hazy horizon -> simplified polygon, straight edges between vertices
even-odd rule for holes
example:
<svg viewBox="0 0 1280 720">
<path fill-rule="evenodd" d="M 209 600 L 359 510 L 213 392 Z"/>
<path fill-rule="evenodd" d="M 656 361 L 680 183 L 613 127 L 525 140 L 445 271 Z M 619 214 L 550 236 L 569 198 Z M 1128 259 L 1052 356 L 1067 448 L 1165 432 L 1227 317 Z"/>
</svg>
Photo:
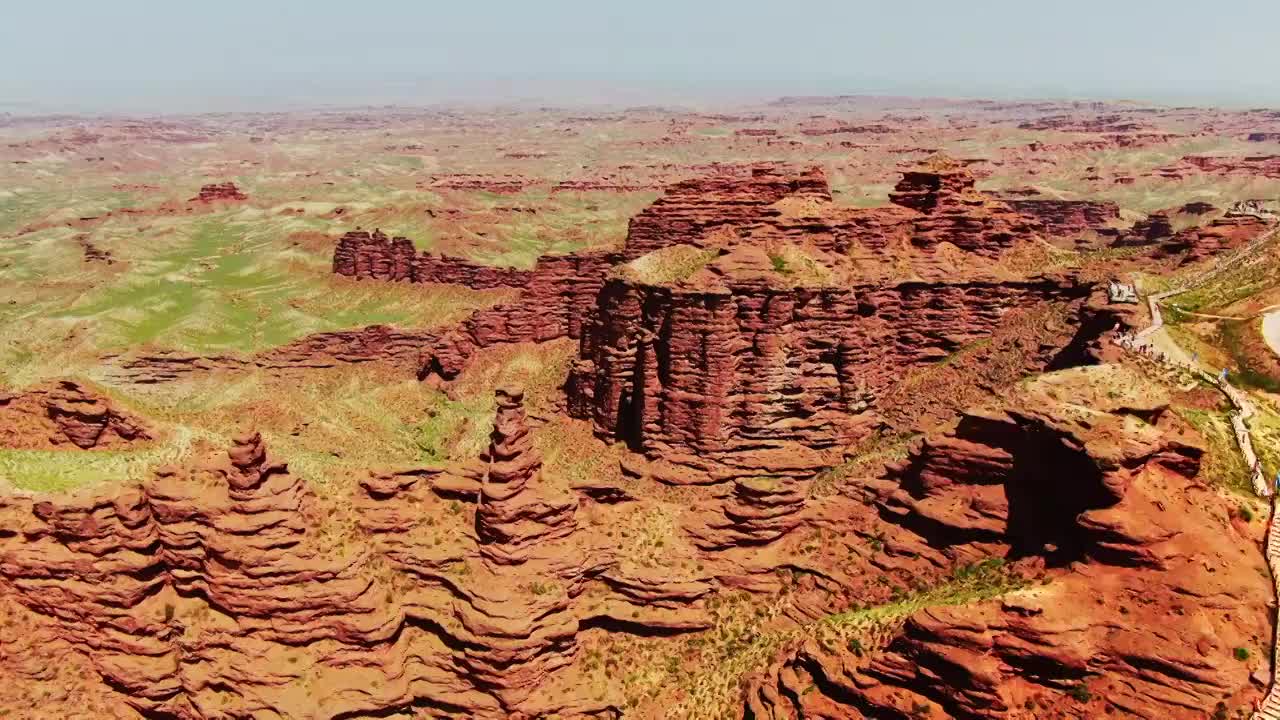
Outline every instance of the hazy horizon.
<svg viewBox="0 0 1280 720">
<path fill-rule="evenodd" d="M 753 102 L 783 95 L 846 94 L 1008 98 L 1129 99 L 1171 104 L 1280 105 L 1280 46 L 1272 41 L 1280 20 L 1280 4 L 1263 0 L 1223 0 L 1210 11 L 1202 3 L 1080 0 L 1068 6 L 994 0 L 974 8 L 933 0 L 891 6 L 867 2 L 680 2 L 665 0 L 610 8 L 579 0 L 438 7 L 399 0 L 371 0 L 358 6 L 329 0 L 281 3 L 267 7 L 240 0 L 190 8 L 124 0 L 108 5 L 71 1 L 15 7 L 0 35 L 0 58 L 10 70 L 0 77 L 0 112 L 215 112 L 379 105 L 544 102 L 552 104 L 599 104 Z"/>
</svg>

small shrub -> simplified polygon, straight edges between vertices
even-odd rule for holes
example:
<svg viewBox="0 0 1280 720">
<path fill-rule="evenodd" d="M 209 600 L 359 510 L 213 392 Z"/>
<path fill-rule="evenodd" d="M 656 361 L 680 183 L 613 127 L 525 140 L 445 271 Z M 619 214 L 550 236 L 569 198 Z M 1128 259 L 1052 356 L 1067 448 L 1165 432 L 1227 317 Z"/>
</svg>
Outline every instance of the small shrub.
<svg viewBox="0 0 1280 720">
<path fill-rule="evenodd" d="M 1238 647 L 1233 650 L 1233 655 L 1235 659 L 1242 662 L 1247 661 L 1250 657 L 1250 651 L 1246 648 L 1242 647 Z"/>
<path fill-rule="evenodd" d="M 773 269 L 777 272 L 784 274 L 789 274 L 793 271 L 788 267 L 788 263 L 786 259 L 780 255 L 770 254 L 769 256 Z"/>
</svg>

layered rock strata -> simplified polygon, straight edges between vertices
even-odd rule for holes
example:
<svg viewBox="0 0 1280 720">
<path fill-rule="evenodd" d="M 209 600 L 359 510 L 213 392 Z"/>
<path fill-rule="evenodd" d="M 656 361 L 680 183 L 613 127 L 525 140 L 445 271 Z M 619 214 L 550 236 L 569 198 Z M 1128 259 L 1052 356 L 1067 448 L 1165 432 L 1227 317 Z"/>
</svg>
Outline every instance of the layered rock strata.
<svg viewBox="0 0 1280 720">
<path fill-rule="evenodd" d="M 1066 237 L 1107 229 L 1120 221 L 1119 206 L 1113 202 L 1076 200 L 1060 200 L 1036 198 L 1010 198 L 1004 200 L 1014 211 L 1037 220 L 1041 225 L 1045 234 L 1052 237 Z"/>
<path fill-rule="evenodd" d="M 1189 211 L 1183 207 L 1183 217 L 1196 217 L 1195 223 L 1176 231 L 1171 220 L 1172 211 L 1154 213 L 1139 223 L 1113 243 L 1113 247 L 1149 247 L 1155 258 L 1179 257 L 1184 264 L 1202 260 L 1222 252 L 1238 248 L 1276 227 L 1277 219 L 1268 213 L 1242 212 L 1230 211 L 1210 217 L 1210 211 L 1202 211 L 1196 206 Z"/>
<path fill-rule="evenodd" d="M 380 229 L 371 232 L 362 230 L 349 231 L 340 238 L 334 250 L 333 273 L 359 279 L 458 284 L 479 290 L 503 287 L 523 287 L 534 273 L 530 271 L 479 264 L 460 258 L 419 253 L 407 237 L 388 238 Z"/>
<path fill-rule="evenodd" d="M 890 195 L 892 206 L 866 209 L 834 206 L 824 173 L 819 167 L 796 171 L 779 165 L 727 166 L 711 176 L 671 185 L 664 196 L 631 220 L 624 253 L 627 261 L 674 244 L 714 247 L 767 239 L 803 241 L 830 252 L 845 253 L 853 249 L 880 250 L 907 237 L 915 247 L 931 250 L 943 243 L 983 255 L 997 255 L 1018 240 L 1040 232 L 1039 220 L 1023 215 L 998 199 L 974 189 L 975 179 L 964 163 L 937 156 L 905 174 Z"/>
<path fill-rule="evenodd" d="M 515 301 L 476 311 L 454 329 L 443 334 L 438 342 L 424 347 L 419 362 L 420 376 L 437 375 L 447 379 L 456 377 L 477 350 L 505 343 L 542 342 L 566 337 L 579 338 L 586 311 L 593 306 L 608 273 L 619 257 L 611 251 L 554 256 L 543 256 L 522 286 L 522 292 Z"/>
<path fill-rule="evenodd" d="M 800 527 L 805 521 L 807 483 L 780 478 L 761 477 L 737 480 L 732 489 L 717 505 L 718 512 L 694 515 L 687 528 L 697 546 L 707 550 L 720 550 L 739 547 L 764 545 L 775 541 Z"/>
<path fill-rule="evenodd" d="M 665 634 L 703 630 L 708 623 L 702 601 L 714 591 L 710 578 L 649 571 L 626 564 L 605 534 L 584 531 L 574 518 L 578 500 L 570 489 L 542 476 L 516 390 L 500 392 L 493 442 L 481 461 L 485 469 L 474 511 L 428 491 L 445 473 L 440 470 L 378 472 L 361 482 L 354 518 L 317 496 L 285 464 L 272 460 L 258 434 L 240 436 L 225 457 L 194 468 L 164 467 L 146 484 L 76 498 L 4 497 L 0 501 L 0 592 L 51 624 L 53 635 L 83 653 L 98 676 L 140 716 L 171 718 L 274 716 L 330 718 L 380 716 L 411 708 L 424 717 L 617 716 L 616 698 L 552 683 L 553 674 L 577 661 L 577 635 L 590 629 Z"/>
<path fill-rule="evenodd" d="M 141 384 L 165 383 L 204 372 L 262 369 L 278 372 L 321 369 L 350 364 L 383 363 L 411 372 L 417 369 L 422 349 L 439 341 L 441 331 L 425 330 L 405 330 L 385 325 L 373 325 L 354 330 L 316 333 L 254 356 L 218 356 L 194 355 L 175 351 L 144 353 L 103 357 L 110 376 L 119 380 Z"/>
<path fill-rule="evenodd" d="M 923 440 L 905 461 L 869 487 L 887 518 L 917 535 L 893 535 L 895 553 L 940 552 L 963 566 L 997 555 L 1045 567 L 1041 581 L 995 599 L 934 607 L 912 614 L 879 649 L 806 645 L 795 647 L 753 680 L 743 699 L 756 718 L 809 717 L 1013 719 L 1121 714 L 1146 718 L 1198 719 L 1220 707 L 1224 714 L 1243 709 L 1260 691 L 1252 676 L 1258 663 L 1239 660 L 1268 641 L 1270 593 L 1256 545 L 1262 530 L 1235 520 L 1235 503 L 1197 479 L 1203 448 L 1168 407 L 1168 397 L 1119 367 L 1101 366 L 1044 376 L 1006 406 L 966 413 L 954 431 Z M 817 692 L 788 694 L 787 687 L 811 687 Z"/>
<path fill-rule="evenodd" d="M 110 449 L 152 439 L 154 432 L 147 423 L 121 408 L 109 398 L 78 381 L 62 380 L 14 393 L 0 393 L 0 447 L 31 449 L 57 448 L 71 446 L 82 449 Z"/>
<path fill-rule="evenodd" d="M 630 221 L 624 254 L 627 261 L 678 242 L 699 245 L 698 239 L 724 228 L 732 229 L 753 224 L 774 213 L 773 204 L 786 198 L 804 198 L 827 203 L 831 198 L 825 177 L 819 168 L 810 168 L 797 173 L 778 165 L 747 166 L 724 166 L 718 173 L 677 183 L 668 187 L 664 195 Z"/>
<path fill-rule="evenodd" d="M 1038 221 L 1020 214 L 1007 204 L 974 189 L 975 179 L 964 164 L 940 156 L 926 162 L 923 168 L 907 172 L 890 195 L 891 202 L 919 211 L 923 216 L 912 221 L 911 242 L 917 247 L 932 249 L 944 242 L 976 255 L 995 256 L 1008 249 L 1017 241 L 1036 235 L 1042 229 Z"/>
<path fill-rule="evenodd" d="M 541 482 L 541 456 L 533 446 L 522 405 L 523 393 L 512 389 L 499 389 L 496 394 L 497 408 L 489 449 L 479 459 L 485 466 L 476 515 L 476 532 L 482 553 L 496 563 L 510 563 L 522 561 L 532 545 L 566 537 L 574 532 L 577 497 L 563 492 L 548 492 Z"/>
<path fill-rule="evenodd" d="M 247 195 L 240 191 L 233 181 L 223 183 L 207 184 L 201 187 L 197 195 L 191 198 L 191 202 L 209 203 L 220 202 L 235 202 L 247 200 Z"/>
</svg>

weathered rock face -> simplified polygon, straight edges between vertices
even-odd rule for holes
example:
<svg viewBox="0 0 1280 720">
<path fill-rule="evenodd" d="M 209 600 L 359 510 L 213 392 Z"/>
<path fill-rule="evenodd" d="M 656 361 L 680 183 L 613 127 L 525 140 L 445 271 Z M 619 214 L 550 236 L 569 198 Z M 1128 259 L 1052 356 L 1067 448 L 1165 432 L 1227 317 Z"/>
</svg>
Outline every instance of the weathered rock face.
<svg viewBox="0 0 1280 720">
<path fill-rule="evenodd" d="M 1275 220 L 1249 214 L 1229 214 L 1214 219 L 1205 225 L 1186 229 L 1176 234 L 1160 246 L 1160 253 L 1166 255 L 1178 255 L 1184 253 L 1183 264 L 1197 262 L 1222 252 L 1241 247 L 1275 227 Z"/>
<path fill-rule="evenodd" d="M 593 305 L 608 272 L 620 258 L 616 253 L 601 252 L 542 257 L 522 285 L 523 291 L 515 301 L 476 311 L 454 330 L 444 334 L 438 342 L 425 348 L 419 362 L 420 376 L 435 374 L 447 379 L 458 375 L 476 350 L 504 343 L 542 342 L 565 337 L 576 338 L 580 336 L 586 311 Z"/>
<path fill-rule="evenodd" d="M 975 178 L 963 163 L 934 157 L 920 169 L 906 172 L 890 197 L 893 206 L 865 209 L 833 206 L 824 174 L 817 167 L 798 172 L 779 165 L 725 166 L 719 174 L 670 186 L 665 195 L 631 221 L 624 256 L 628 261 L 677 243 L 697 247 L 724 247 L 743 242 L 802 241 L 830 252 L 844 253 L 853 248 L 880 250 L 905 238 L 917 247 L 930 250 L 945 242 L 967 251 L 993 256 L 1042 229 L 1036 219 L 1023 216 L 1008 205 L 974 189 Z"/>
<path fill-rule="evenodd" d="M 523 392 L 500 388 L 497 392 L 497 409 L 489 449 L 480 459 L 485 468 L 476 515 L 476 530 L 482 553 L 497 563 L 523 562 L 530 545 L 568 536 L 575 530 L 574 514 L 578 499 L 571 494 L 547 492 L 540 482 L 541 456 L 533 446 L 522 403 Z"/>
<path fill-rule="evenodd" d="M 1107 228 L 1120 220 L 1119 206 L 1113 202 L 1072 200 L 1059 200 L 1035 198 L 1007 199 L 1004 201 L 1016 212 L 1034 218 L 1041 224 L 1046 235 L 1057 237 L 1064 237 Z"/>
<path fill-rule="evenodd" d="M 570 414 L 593 421 L 599 436 L 619 441 L 681 471 L 657 471 L 655 476 L 678 483 L 715 482 L 764 472 L 803 477 L 832 462 L 830 454 L 867 431 L 863 410 L 907 368 L 939 361 L 969 343 L 989 337 L 1009 309 L 1042 301 L 1083 299 L 1091 289 L 1068 278 L 1025 278 L 988 270 L 1001 254 L 1034 235 L 1035 223 L 974 189 L 974 177 L 961 163 L 935 158 L 922 170 L 907 173 L 892 197 L 895 207 L 870 210 L 834 209 L 821 176 L 810 170 L 782 183 L 785 174 L 775 167 L 712 183 L 683 183 L 633 221 L 626 254 L 657 248 L 620 269 L 604 284 L 582 336 L 581 349 L 566 386 Z M 789 260 L 787 248 L 810 247 Z"/>
<path fill-rule="evenodd" d="M 115 448 L 135 442 L 152 439 L 153 431 L 146 423 L 120 408 L 108 398 L 77 381 L 63 380 L 17 393 L 0 393 L 0 447 L 31 449 L 56 448 L 70 445 L 83 449 Z"/>
<path fill-rule="evenodd" d="M 933 608 L 913 614 L 881 650 L 864 657 L 840 648 L 801 648 L 757 678 L 745 696 L 758 718 L 804 716 L 832 703 L 857 717 L 995 719 L 1098 716 L 1117 711 L 1145 718 L 1201 719 L 1220 702 L 1237 709 L 1259 693 L 1249 677 L 1255 666 L 1231 658 L 1235 648 L 1267 645 L 1271 589 L 1256 545 L 1263 529 L 1232 520 L 1235 501 L 1195 481 L 1202 450 L 1197 439 L 1168 408 L 1164 394 L 1118 366 L 1099 366 L 1043 376 L 1005 406 L 966 414 L 954 431 L 924 440 L 880 481 L 866 485 L 887 518 L 917 535 L 894 535 L 889 541 L 898 553 L 941 551 L 959 563 L 995 556 L 1045 564 L 1043 581 L 993 600 Z M 814 694 L 779 695 L 778 687 L 814 686 Z"/>
<path fill-rule="evenodd" d="M 349 231 L 340 238 L 334 252 L 333 273 L 359 279 L 459 284 L 474 289 L 492 289 L 502 287 L 521 287 L 528 282 L 534 272 L 512 268 L 504 268 L 473 263 L 461 258 L 418 253 L 409 239 L 404 237 L 389 238 L 376 228 L 372 233 L 361 230 Z"/>
<path fill-rule="evenodd" d="M 577 661 L 577 633 L 591 627 L 670 634 L 704 629 L 708 623 L 701 601 L 714 590 L 707 577 L 678 577 L 628 568 L 601 534 L 578 534 L 572 515 L 578 499 L 556 504 L 540 476 L 519 405 L 519 392 L 503 393 L 474 525 L 477 538 L 457 534 L 466 524 L 445 527 L 445 518 L 471 511 L 431 496 L 440 470 L 375 473 L 361 483 L 357 517 L 345 518 L 269 455 L 257 433 L 239 437 L 225 457 L 195 469 L 168 467 L 146 484 L 79 498 L 0 497 L 0 594 L 50 623 L 54 638 L 84 654 L 96 674 L 141 717 L 192 718 L 276 716 L 327 718 L 377 716 L 410 706 L 426 717 L 500 718 L 560 714 L 616 716 L 615 702 L 590 688 L 565 689 L 549 682 L 555 672 Z M 341 529 L 348 519 L 370 535 Z"/>
<path fill-rule="evenodd" d="M 927 214 L 935 210 L 941 201 L 947 198 L 965 194 L 974 191 L 975 179 L 962 165 L 950 163 L 941 162 L 935 167 L 905 172 L 889 197 L 893 203 Z"/>
<path fill-rule="evenodd" d="M 1043 555 L 1056 565 L 1082 559 L 1129 565 L 1158 565 L 1145 541 L 1152 540 L 1137 523 L 1122 530 L 1138 538 L 1125 538 L 1118 529 L 1094 517 L 1122 518 L 1101 508 L 1111 508 L 1125 498 L 1134 470 L 1155 462 L 1188 478 L 1195 476 L 1203 450 L 1167 410 L 1167 399 L 1129 372 L 1110 365 L 1066 371 L 1037 379 L 1018 402 L 998 411 L 974 411 L 963 414 L 954 432 L 922 441 L 903 464 L 889 468 L 882 507 L 937 548 L 985 543 L 1005 544 L 1014 555 Z M 1066 400 L 1053 401 L 1059 395 L 1088 396 L 1087 411 L 1067 412 Z"/>
<path fill-rule="evenodd" d="M 191 199 L 192 202 L 210 203 L 217 202 L 235 202 L 247 200 L 247 195 L 240 191 L 233 181 L 224 183 L 208 184 L 202 186 L 197 196 Z"/>
<path fill-rule="evenodd" d="M 620 261 L 679 244 L 702 248 L 779 243 L 800 243 L 834 253 L 878 253 L 905 243 L 931 253 L 943 242 L 984 257 L 992 258 L 1035 231 L 1035 225 L 1005 205 L 973 191 L 973 176 L 959 164 L 936 159 L 927 171 L 910 173 L 894 196 L 902 204 L 869 210 L 834 207 L 823 173 L 815 168 L 797 172 L 778 165 L 721 166 L 713 176 L 674 184 L 660 199 L 632 220 L 623 253 L 600 252 L 541 257 L 532 271 L 489 267 L 454 258 L 416 255 L 409 239 L 387 237 L 380 232 L 353 231 L 343 236 L 335 250 L 333 272 L 355 278 L 456 283 L 477 289 L 515 286 L 524 290 L 519 300 L 475 313 L 458 328 L 423 349 L 419 375 L 454 378 L 477 349 L 501 343 L 537 341 L 579 336 L 586 312 L 594 306 L 606 274 Z"/>
<path fill-rule="evenodd" d="M 1157 212 L 1140 222 L 1112 244 L 1116 247 L 1136 247 L 1151 246 L 1154 258 L 1181 256 L 1184 264 L 1195 262 L 1244 245 L 1275 227 L 1277 219 L 1268 213 L 1231 212 L 1205 220 L 1204 216 L 1213 210 L 1212 205 L 1205 211 L 1193 204 L 1182 209 L 1184 216 L 1196 217 L 1199 224 L 1175 231 L 1171 223 L 1170 212 Z"/>
<path fill-rule="evenodd" d="M 787 479 L 764 477 L 737 480 L 733 485 L 731 492 L 720 500 L 718 514 L 694 515 L 687 528 L 697 546 L 709 550 L 717 550 L 737 547 L 762 545 L 775 541 L 801 526 L 805 521 L 806 483 Z"/>
<path fill-rule="evenodd" d="M 269 461 L 258 435 L 240 438 L 225 459 L 193 473 L 175 468 L 161 470 L 152 483 L 99 497 L 58 501 L 6 498 L 0 509 L 11 532 L 0 536 L 0 584 L 34 612 L 57 618 L 61 635 L 87 654 L 97 672 L 141 712 L 160 717 L 203 717 L 250 712 L 255 708 L 288 706 L 286 683 L 301 670 L 245 673 L 259 663 L 284 660 L 284 648 L 325 640 L 355 646 L 386 640 L 399 628 L 398 609 L 375 598 L 373 581 L 358 571 L 363 562 L 359 553 L 335 553 L 307 531 L 306 514 L 313 501 L 303 485 L 280 464 Z M 350 707 L 340 687 L 330 686 L 329 702 Z M 177 617 L 194 605 L 217 610 Z M 231 696 L 218 688 L 235 687 Z"/>
<path fill-rule="evenodd" d="M 934 249 L 941 243 L 948 243 L 962 250 L 985 256 L 995 256 L 1008 249 L 1019 239 L 1025 239 L 1040 233 L 1041 227 L 1037 220 L 1021 215 L 1007 204 L 974 189 L 975 179 L 963 164 L 940 157 L 929 160 L 921 170 L 906 172 L 890 196 L 893 203 L 919 211 L 923 215 L 911 223 L 911 243 L 923 249 Z"/>
<path fill-rule="evenodd" d="M 452 257 L 416 253 L 409 239 L 401 237 L 390 239 L 377 230 L 347 232 L 339 241 L 334 253 L 334 273 L 359 279 L 458 284 L 473 289 L 519 288 L 522 292 L 517 300 L 475 312 L 453 329 L 418 345 L 417 369 L 422 376 L 437 375 L 449 380 L 462 370 L 475 351 L 501 343 L 540 342 L 579 335 L 585 309 L 590 308 L 607 272 L 622 258 L 619 254 L 607 251 L 541 256 L 531 270 L 488 266 Z"/>
<path fill-rule="evenodd" d="M 831 461 L 822 454 L 848 444 L 863 428 L 857 414 L 908 367 L 939 361 L 963 346 L 989 335 L 1009 308 L 1042 300 L 1080 298 L 1090 289 L 1065 279 L 939 284 L 904 282 L 881 286 L 784 287 L 765 278 L 717 274 L 713 265 L 703 286 L 650 284 L 613 278 L 604 286 L 567 385 L 569 413 L 592 421 L 601 436 L 622 441 L 654 458 L 702 470 L 692 481 L 707 482 L 760 472 L 805 475 Z M 732 252 L 719 262 L 727 264 L 737 257 Z"/>
<path fill-rule="evenodd" d="M 179 352 L 143 353 L 103 358 L 114 378 L 137 384 L 151 384 L 169 382 L 203 372 L 259 369 L 280 372 L 321 369 L 350 364 L 384 363 L 412 373 L 419 367 L 419 357 L 423 347 L 431 346 L 439 340 L 440 333 L 432 330 L 403 330 L 385 325 L 371 325 L 360 329 L 312 334 L 282 346 L 249 357 L 193 355 Z"/>
</svg>

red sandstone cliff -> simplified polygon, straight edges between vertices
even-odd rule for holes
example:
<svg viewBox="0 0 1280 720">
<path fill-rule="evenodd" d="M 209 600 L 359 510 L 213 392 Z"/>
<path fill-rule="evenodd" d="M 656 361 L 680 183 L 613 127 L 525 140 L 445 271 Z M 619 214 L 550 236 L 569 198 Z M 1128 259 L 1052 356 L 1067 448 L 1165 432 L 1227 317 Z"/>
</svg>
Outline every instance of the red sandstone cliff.
<svg viewBox="0 0 1280 720">
<path fill-rule="evenodd" d="M 629 273 L 606 282 L 582 339 L 580 352 L 566 386 L 570 414 L 592 420 L 599 435 L 623 442 L 652 458 L 690 470 L 666 478 L 673 482 L 708 482 L 756 474 L 806 475 L 832 463 L 832 456 L 868 428 L 860 414 L 908 368 L 939 361 L 967 344 L 989 336 L 1009 309 L 1046 300 L 1081 299 L 1091 288 L 1068 279 L 909 281 L 862 283 L 836 275 L 824 282 L 804 282 L 778 268 L 763 249 L 746 246 L 707 259 L 685 279 L 657 282 L 645 276 L 646 261 L 659 259 L 655 254 L 629 264 Z"/>
<path fill-rule="evenodd" d="M 744 692 L 745 704 L 756 718 L 821 717 L 1009 719 L 1100 717 L 1117 712 L 1137 717 L 1199 720 L 1216 707 L 1239 708 L 1258 693 L 1249 664 L 1232 657 L 1235 648 L 1264 648 L 1269 641 L 1270 590 L 1257 546 L 1262 528 L 1222 521 L 1235 513 L 1234 501 L 1196 481 L 1202 449 L 1156 390 L 1120 368 L 1105 366 L 1045 376 L 1005 406 L 965 414 L 953 432 L 928 438 L 872 488 L 886 516 L 918 535 L 895 534 L 888 542 L 891 555 L 942 552 L 959 563 L 997 556 L 1044 568 L 1041 580 L 997 599 L 936 607 L 913 614 L 878 647 L 836 647 L 809 642 L 795 644 Z M 790 693 L 795 687 L 811 687 L 816 693 Z"/>
</svg>

